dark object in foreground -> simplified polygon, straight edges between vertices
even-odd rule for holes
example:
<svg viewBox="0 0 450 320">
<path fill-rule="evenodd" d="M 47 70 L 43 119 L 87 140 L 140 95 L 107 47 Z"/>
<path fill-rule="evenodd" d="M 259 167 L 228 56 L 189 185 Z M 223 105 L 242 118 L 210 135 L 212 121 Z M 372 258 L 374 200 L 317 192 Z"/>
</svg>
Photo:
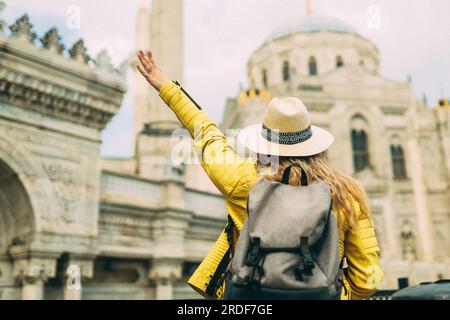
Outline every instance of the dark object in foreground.
<svg viewBox="0 0 450 320">
<path fill-rule="evenodd" d="M 450 280 L 440 280 L 433 283 L 423 283 L 416 286 L 406 288 L 396 292 L 392 297 L 392 300 L 450 300 Z"/>
</svg>

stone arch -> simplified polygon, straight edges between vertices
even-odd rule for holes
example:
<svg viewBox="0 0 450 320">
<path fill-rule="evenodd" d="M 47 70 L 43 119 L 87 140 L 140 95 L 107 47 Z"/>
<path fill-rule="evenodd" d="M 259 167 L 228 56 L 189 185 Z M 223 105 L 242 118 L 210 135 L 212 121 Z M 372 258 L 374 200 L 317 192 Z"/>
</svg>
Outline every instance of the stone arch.
<svg viewBox="0 0 450 320">
<path fill-rule="evenodd" d="M 316 58 L 313 56 L 311 56 L 308 61 L 308 67 L 309 75 L 312 76 L 316 76 L 318 73 L 318 67 Z"/>
<path fill-rule="evenodd" d="M 402 138 L 397 134 L 395 134 L 390 137 L 389 143 L 391 162 L 391 168 L 393 178 L 407 178 L 406 161 L 405 146 Z"/>
<path fill-rule="evenodd" d="M 370 131 L 370 126 L 366 116 L 360 113 L 356 113 L 354 114 L 353 114 L 350 120 L 350 126 L 352 129 L 363 130 L 367 131 L 368 135 Z"/>
<path fill-rule="evenodd" d="M 352 150 L 352 156 L 353 160 L 354 172 L 356 173 L 370 167 L 371 165 L 370 147 L 371 143 L 369 126 L 367 120 L 361 115 L 357 114 L 351 119 L 350 124 L 350 131 Z"/>
<path fill-rule="evenodd" d="M 7 254 L 9 247 L 13 244 L 19 244 L 25 242 L 26 240 L 34 230 L 35 224 L 34 212 L 30 201 L 29 194 L 20 180 L 18 174 L 7 164 L 0 159 L 0 254 Z"/>
<path fill-rule="evenodd" d="M 341 55 L 338 55 L 336 58 L 336 68 L 340 68 L 344 66 L 344 61 Z"/>
<path fill-rule="evenodd" d="M 0 223 L 7 223 L 7 227 L 14 231 L 14 237 L 25 237 L 32 232 L 41 231 L 41 225 L 40 221 L 42 214 L 49 212 L 49 206 L 48 197 L 45 191 L 45 184 L 48 180 L 44 171 L 38 164 L 37 160 L 33 161 L 29 154 L 18 146 L 7 139 L 3 138 L 0 141 L 0 207 L 4 209 L 0 211 L 1 218 Z M 16 239 L 19 241 L 27 239 Z M 15 224 L 12 227 L 11 223 Z"/>
<path fill-rule="evenodd" d="M 348 139 L 347 149 L 350 155 L 351 151 L 351 143 L 350 139 L 351 127 L 353 125 L 357 127 L 359 126 L 367 129 L 369 150 L 371 158 L 370 161 L 370 169 L 372 169 L 375 175 L 379 176 L 381 173 L 389 174 L 390 166 L 389 157 L 384 156 L 387 153 L 379 152 L 379 150 L 384 150 L 384 152 L 388 152 L 389 148 L 389 138 L 386 134 L 385 128 L 383 124 L 383 114 L 376 109 L 369 108 L 369 105 L 361 105 L 355 104 L 347 107 L 346 110 L 341 119 L 341 123 L 348 125 L 346 126 L 341 126 L 346 130 L 345 134 Z M 347 157 L 351 162 L 351 156 Z"/>
<path fill-rule="evenodd" d="M 290 64 L 288 60 L 286 60 L 283 62 L 282 69 L 282 78 L 284 82 L 289 81 L 291 77 L 290 70 Z"/>
<path fill-rule="evenodd" d="M 389 140 L 391 145 L 399 145 L 403 146 L 404 145 L 404 141 L 402 137 L 398 134 L 395 134 L 391 135 Z"/>
</svg>

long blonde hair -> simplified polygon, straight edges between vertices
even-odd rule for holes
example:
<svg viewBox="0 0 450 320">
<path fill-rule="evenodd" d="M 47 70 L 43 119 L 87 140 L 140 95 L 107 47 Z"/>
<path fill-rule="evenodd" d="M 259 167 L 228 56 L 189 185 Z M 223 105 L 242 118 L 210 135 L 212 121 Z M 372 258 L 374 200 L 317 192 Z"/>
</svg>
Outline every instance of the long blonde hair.
<svg viewBox="0 0 450 320">
<path fill-rule="evenodd" d="M 338 170 L 331 167 L 328 161 L 326 151 L 317 155 L 306 157 L 281 157 L 278 159 L 277 170 L 268 174 L 262 173 L 263 178 L 273 181 L 281 181 L 284 170 L 289 166 L 297 164 L 301 166 L 306 173 L 309 182 L 318 180 L 328 182 L 330 186 L 333 202 L 333 206 L 338 212 L 335 213 L 339 226 L 344 228 L 345 232 L 351 229 L 357 224 L 357 210 L 354 206 L 352 199 L 358 204 L 362 216 L 367 216 L 370 214 L 368 206 L 367 196 L 362 186 L 354 179 L 350 176 L 342 173 Z M 290 185 L 299 185 L 301 176 L 301 168 L 294 166 L 291 171 L 289 182 Z M 264 164 L 259 162 L 260 168 L 270 168 L 271 164 Z"/>
</svg>

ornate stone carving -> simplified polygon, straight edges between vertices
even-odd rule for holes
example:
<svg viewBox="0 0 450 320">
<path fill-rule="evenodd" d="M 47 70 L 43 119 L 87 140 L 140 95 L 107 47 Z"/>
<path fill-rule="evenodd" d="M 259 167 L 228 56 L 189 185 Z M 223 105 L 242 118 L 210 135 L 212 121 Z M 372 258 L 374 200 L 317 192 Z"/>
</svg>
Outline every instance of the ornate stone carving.
<svg viewBox="0 0 450 320">
<path fill-rule="evenodd" d="M 408 220 L 404 220 L 402 226 L 401 233 L 400 233 L 403 256 L 405 260 L 412 261 L 416 260 L 417 256 L 416 255 L 416 238 L 414 229 L 412 223 Z"/>
<path fill-rule="evenodd" d="M 103 71 L 112 72 L 110 73 L 114 72 L 114 67 L 111 62 L 111 59 L 106 49 L 103 49 L 97 56 L 95 60 L 95 64 L 98 69 Z"/>
<path fill-rule="evenodd" d="M 80 278 L 81 277 L 88 278 L 93 278 L 94 268 L 94 260 L 95 256 L 82 256 L 74 255 L 70 254 L 67 260 L 64 265 L 64 272 L 66 277 L 70 277 L 71 273 L 73 274 L 78 268 Z"/>
<path fill-rule="evenodd" d="M 40 40 L 44 48 L 51 50 L 54 50 L 60 54 L 64 51 L 65 47 L 61 42 L 61 36 L 60 36 L 56 27 L 54 27 L 47 31 L 46 33 Z"/>
<path fill-rule="evenodd" d="M 6 288 L 2 290 L 0 290 L 0 300 L 19 300 L 21 297 L 21 289 L 19 288 Z"/>
<path fill-rule="evenodd" d="M 76 180 L 77 173 L 73 170 L 60 164 L 55 163 L 51 163 L 43 165 L 51 181 L 55 192 L 60 218 L 66 223 L 73 223 L 75 220 L 76 213 L 78 206 L 80 196 L 78 190 L 82 186 L 78 186 Z"/>
<path fill-rule="evenodd" d="M 170 258 L 163 258 L 161 259 L 157 258 L 152 260 L 152 266 L 148 274 L 149 279 L 154 280 L 152 281 L 158 280 L 166 282 L 172 282 L 182 277 L 182 260 L 178 259 Z"/>
<path fill-rule="evenodd" d="M 0 47 L 2 58 L 0 62 L 0 101 L 9 103 L 14 106 L 71 122 L 99 129 L 103 129 L 117 111 L 122 101 L 123 95 L 126 89 L 126 84 L 120 76 L 119 72 L 106 63 L 104 58 L 100 66 L 107 66 L 108 71 L 101 74 L 93 68 L 86 75 L 86 70 L 79 72 L 74 68 L 73 72 L 67 72 L 67 64 L 60 65 L 52 59 L 43 64 L 42 59 L 48 58 L 41 55 L 42 51 L 36 46 L 34 51 L 32 46 L 24 46 L 23 43 L 2 37 L 1 42 L 7 44 Z M 32 42 L 36 38 L 36 34 L 32 31 L 32 26 L 27 15 L 24 15 L 11 26 L 12 38 L 23 38 Z M 56 28 L 51 28 L 41 39 L 44 48 L 61 53 L 63 49 L 60 36 Z M 85 64 L 90 60 L 83 40 L 78 40 L 69 51 L 71 59 Z M 27 64 L 18 66 L 17 56 L 22 56 L 26 53 Z M 59 81 L 56 77 L 61 77 L 66 81 Z M 66 82 L 65 86 L 59 85 Z M 42 71 L 44 64 L 46 69 Z"/>
<path fill-rule="evenodd" d="M 33 220 L 38 224 L 42 221 L 53 221 L 53 209 L 52 203 L 48 201 L 49 197 L 48 190 L 52 189 L 46 173 L 41 166 L 40 161 L 18 145 L 21 142 L 17 135 L 19 130 L 10 128 L 3 125 L 0 128 L 0 136 L 5 137 L 9 137 L 10 141 L 5 138 L 0 139 L 0 158 L 8 164 L 15 171 L 26 190 L 30 199 L 33 210 L 35 216 Z M 26 131 L 21 130 L 19 134 L 24 134 Z"/>
<path fill-rule="evenodd" d="M 403 116 L 406 112 L 408 109 L 408 107 L 406 106 L 381 106 L 380 109 L 385 115 L 392 115 Z"/>
<path fill-rule="evenodd" d="M 36 168 L 29 156 L 18 149 L 16 145 L 3 137 L 0 140 L 0 158 L 10 164 L 14 166 L 13 170 L 16 170 L 18 174 L 29 175 L 36 175 Z"/>
<path fill-rule="evenodd" d="M 0 35 L 3 34 L 4 30 L 4 29 L 6 25 L 5 21 L 3 21 L 0 17 Z M 0 1 L 0 15 L 3 12 L 6 6 L 5 2 L 4 1 Z"/>
<path fill-rule="evenodd" d="M 108 53 L 106 49 L 102 49 L 95 59 L 95 63 L 96 69 L 107 74 L 111 74 L 119 76 L 121 79 L 125 79 L 126 77 L 127 70 L 128 66 L 128 60 L 123 61 L 120 65 L 118 69 L 116 69 L 112 63 L 111 58 Z"/>
<path fill-rule="evenodd" d="M 48 278 L 54 277 L 56 274 L 56 257 L 19 257 L 14 259 L 13 274 L 15 278 L 18 278 L 23 280 L 28 279 L 35 279 L 39 278 L 44 280 Z M 13 253 L 13 257 L 15 256 Z"/>
<path fill-rule="evenodd" d="M 37 36 L 35 32 L 32 31 L 33 26 L 30 22 L 29 17 L 26 13 L 24 15 L 15 21 L 15 23 L 10 26 L 10 28 L 13 37 L 24 38 L 26 38 L 29 42 L 33 43 Z"/>
<path fill-rule="evenodd" d="M 77 61 L 81 62 L 88 63 L 91 59 L 87 53 L 87 50 L 85 46 L 84 41 L 83 39 L 79 39 L 69 50 L 69 54 L 71 58 Z"/>
<path fill-rule="evenodd" d="M 40 242 L 46 245 L 52 244 L 56 243 L 66 248 L 70 246 L 76 246 L 78 249 L 89 250 L 93 242 L 88 237 L 84 237 L 75 235 L 71 235 L 51 234 L 45 233 L 47 234 L 38 234 L 37 238 Z"/>
<path fill-rule="evenodd" d="M 118 71 L 118 73 L 122 78 L 126 78 L 127 71 L 129 66 L 129 64 L 128 60 L 124 60 L 120 65 Z"/>
<path fill-rule="evenodd" d="M 0 69 L 0 101 L 8 102 L 19 107 L 64 120 L 84 125 L 102 130 L 115 114 L 115 108 L 118 107 L 117 102 L 112 102 L 117 97 L 111 96 L 105 96 L 101 98 L 94 97 L 67 89 L 37 78 L 29 81 L 21 74 L 12 70 Z"/>
</svg>

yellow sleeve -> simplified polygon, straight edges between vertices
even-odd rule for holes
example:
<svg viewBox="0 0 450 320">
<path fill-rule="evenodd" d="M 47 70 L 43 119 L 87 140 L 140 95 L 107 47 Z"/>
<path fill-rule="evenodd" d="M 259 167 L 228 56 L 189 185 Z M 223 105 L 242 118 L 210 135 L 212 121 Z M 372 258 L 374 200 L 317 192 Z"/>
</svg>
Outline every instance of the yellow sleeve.
<svg viewBox="0 0 450 320">
<path fill-rule="evenodd" d="M 377 291 L 384 277 L 380 262 L 380 250 L 378 246 L 372 219 L 369 217 L 360 217 L 356 226 L 347 233 L 344 244 L 344 250 L 348 265 L 347 274 L 347 280 L 351 290 L 351 299 L 356 300 L 368 298 Z M 359 205 L 355 203 L 356 210 L 360 213 Z"/>
<path fill-rule="evenodd" d="M 245 211 L 246 203 L 246 198 L 252 185 L 257 178 L 256 162 L 249 160 L 244 160 L 239 158 L 232 148 L 228 146 L 226 138 L 209 116 L 203 111 L 198 106 L 177 83 L 171 82 L 164 85 L 160 92 L 160 96 L 176 115 L 185 128 L 186 128 L 194 139 L 194 145 L 197 152 L 201 158 L 201 164 L 207 174 L 218 189 L 225 197 L 227 201 L 227 205 L 237 208 L 239 212 Z M 239 215 L 239 217 L 234 216 L 233 218 L 239 229 L 242 221 L 246 217 Z"/>
</svg>

